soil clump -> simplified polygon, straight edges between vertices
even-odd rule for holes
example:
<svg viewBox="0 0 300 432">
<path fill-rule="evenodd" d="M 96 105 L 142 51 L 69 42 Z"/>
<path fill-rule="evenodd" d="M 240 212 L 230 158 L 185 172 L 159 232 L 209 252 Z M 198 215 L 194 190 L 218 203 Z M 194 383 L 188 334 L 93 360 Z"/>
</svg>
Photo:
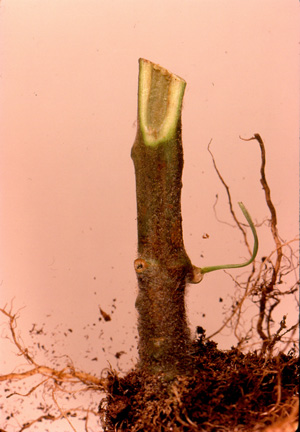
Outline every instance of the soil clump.
<svg viewBox="0 0 300 432">
<path fill-rule="evenodd" d="M 193 353 L 191 357 L 192 368 L 187 368 L 187 373 L 170 380 L 162 375 L 150 375 L 138 367 L 121 378 L 112 370 L 109 374 L 110 386 L 106 399 L 101 402 L 99 410 L 102 416 L 103 427 L 106 432 L 117 431 L 137 432 L 141 431 L 174 432 L 200 431 L 205 432 L 287 431 L 292 432 L 297 430 L 299 386 L 298 388 L 299 373 L 298 358 L 292 349 L 288 354 L 279 353 L 275 356 L 262 356 L 256 352 L 243 353 L 236 348 L 226 351 L 219 350 L 216 343 L 205 339 L 205 333 L 201 327 L 200 337 L 193 343 Z M 279 423 L 286 426 L 276 429 L 274 425 Z"/>
</svg>

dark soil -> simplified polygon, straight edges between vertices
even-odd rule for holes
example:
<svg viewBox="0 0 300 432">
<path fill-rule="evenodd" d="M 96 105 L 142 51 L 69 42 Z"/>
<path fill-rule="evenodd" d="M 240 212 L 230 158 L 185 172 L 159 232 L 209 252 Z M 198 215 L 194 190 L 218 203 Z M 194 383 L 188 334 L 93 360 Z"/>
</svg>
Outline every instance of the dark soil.
<svg viewBox="0 0 300 432">
<path fill-rule="evenodd" d="M 234 347 L 228 351 L 219 350 L 216 343 L 205 340 L 202 335 L 194 344 L 193 371 L 177 377 L 171 381 L 167 381 L 163 375 L 150 375 L 137 368 L 121 379 L 115 372 L 110 372 L 111 385 L 107 398 L 100 404 L 99 411 L 102 415 L 104 431 L 155 431 L 159 432 L 168 431 L 184 432 L 191 431 L 219 432 L 262 431 L 279 420 L 289 419 L 290 429 L 271 429 L 278 431 L 293 431 L 297 430 L 298 384 L 299 374 L 297 357 L 292 352 L 267 358 L 261 356 L 255 352 L 244 354 Z"/>
</svg>

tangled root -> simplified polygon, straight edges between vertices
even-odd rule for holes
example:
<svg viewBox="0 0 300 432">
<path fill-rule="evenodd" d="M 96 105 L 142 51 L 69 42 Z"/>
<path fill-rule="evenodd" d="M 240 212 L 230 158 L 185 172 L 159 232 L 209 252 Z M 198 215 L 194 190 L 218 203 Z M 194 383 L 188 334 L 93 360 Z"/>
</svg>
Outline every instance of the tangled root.
<svg viewBox="0 0 300 432">
<path fill-rule="evenodd" d="M 195 356 L 195 366 L 192 374 L 178 377 L 172 381 L 167 381 L 163 375 L 158 376 L 150 375 L 138 369 L 134 370 L 123 378 L 119 378 L 116 374 L 110 374 L 110 384 L 107 398 L 100 404 L 99 411 L 102 417 L 102 423 L 105 431 L 129 431 L 133 432 L 150 431 L 164 432 L 169 431 L 185 432 L 189 431 L 222 432 L 262 432 L 292 431 L 297 421 L 298 391 L 298 360 L 293 354 L 289 355 L 280 354 L 270 359 L 263 358 L 255 353 L 242 354 L 237 348 L 221 352 L 213 342 L 198 344 Z"/>
</svg>

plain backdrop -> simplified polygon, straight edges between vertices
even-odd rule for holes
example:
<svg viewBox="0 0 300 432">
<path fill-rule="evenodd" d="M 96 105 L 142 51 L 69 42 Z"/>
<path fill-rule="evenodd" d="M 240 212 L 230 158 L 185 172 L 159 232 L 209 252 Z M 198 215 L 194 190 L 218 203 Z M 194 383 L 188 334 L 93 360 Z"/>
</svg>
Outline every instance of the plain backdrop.
<svg viewBox="0 0 300 432">
<path fill-rule="evenodd" d="M 231 223 L 225 191 L 217 177 L 207 148 L 209 141 L 220 170 L 230 188 L 236 211 L 243 219 L 236 202 L 243 201 L 255 222 L 259 223 L 269 216 L 259 179 L 260 151 L 256 141 L 244 142 L 238 136 L 248 138 L 259 132 L 265 143 L 267 155 L 266 174 L 277 211 L 279 232 L 285 241 L 298 235 L 299 39 L 299 4 L 297 0 L 50 0 L 2 0 L 0 4 L 0 90 L 1 100 L 0 141 L 0 306 L 13 303 L 13 311 L 20 310 L 18 328 L 25 344 L 33 349 L 41 361 L 50 361 L 53 356 L 69 355 L 77 367 L 96 374 L 109 363 L 126 371 L 136 360 L 136 314 L 134 306 L 137 286 L 133 265 L 137 248 L 135 179 L 130 153 L 136 130 L 138 58 L 143 57 L 161 65 L 187 81 L 183 112 L 184 173 L 183 178 L 182 207 L 185 247 L 194 264 L 204 266 L 243 261 L 248 255 L 238 230 L 217 220 L 213 207 L 218 193 L 217 215 L 220 220 Z M 230 278 L 223 272 L 207 274 L 202 284 L 188 288 L 187 305 L 192 333 L 197 325 L 204 326 L 209 334 L 218 329 L 231 302 L 233 286 Z M 0 370 L 7 372 L 19 361 L 11 344 L 3 339 L 0 357 Z M 274 247 L 268 228 L 258 230 L 260 241 L 258 259 L 272 251 Z M 235 341 L 228 330 L 215 338 L 221 348 L 229 348 Z M 291 323 L 297 315 L 296 306 L 292 302 L 286 312 Z M 111 321 L 100 320 L 99 306 L 112 317 Z M 44 350 L 37 349 L 37 341 L 44 345 Z M 235 277 L 244 269 L 231 271 Z M 6 332 L 3 318 L 0 331 Z M 114 354 L 125 351 L 118 360 Z"/>
</svg>

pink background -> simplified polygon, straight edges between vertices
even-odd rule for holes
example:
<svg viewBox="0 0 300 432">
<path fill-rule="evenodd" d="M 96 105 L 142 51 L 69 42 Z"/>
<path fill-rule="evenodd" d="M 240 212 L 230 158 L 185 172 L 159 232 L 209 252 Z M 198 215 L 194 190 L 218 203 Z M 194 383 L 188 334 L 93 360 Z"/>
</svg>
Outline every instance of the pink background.
<svg viewBox="0 0 300 432">
<path fill-rule="evenodd" d="M 295 0 L 150 0 L 104 0 L 100 1 L 84 0 L 5 0 L 0 3 L 1 71 L 0 80 L 1 102 L 0 143 L 0 257 L 1 307 L 14 298 L 14 312 L 23 306 L 18 325 L 25 343 L 32 344 L 29 332 L 33 322 L 44 329 L 43 343 L 49 348 L 54 343 L 56 355 L 69 354 L 77 366 L 91 372 L 99 372 L 109 361 L 126 369 L 136 361 L 136 314 L 134 306 L 137 288 L 133 265 L 136 254 L 136 212 L 134 171 L 130 153 L 136 130 L 138 57 L 143 57 L 159 64 L 187 80 L 183 114 L 184 167 L 182 205 L 185 246 L 192 260 L 198 266 L 244 261 L 247 254 L 238 230 L 217 222 L 213 210 L 215 195 L 219 193 L 218 217 L 231 223 L 224 191 L 214 171 L 207 146 L 212 137 L 211 147 L 223 176 L 231 189 L 233 202 L 243 201 L 256 223 L 269 216 L 259 180 L 260 159 L 259 146 L 253 141 L 246 143 L 238 139 L 259 133 L 265 141 L 267 156 L 267 175 L 278 214 L 278 227 L 283 240 L 294 238 L 298 233 L 299 29 L 299 3 Z M 190 286 L 187 301 L 192 332 L 197 324 L 205 327 L 208 334 L 216 330 L 224 318 L 224 305 L 231 305 L 232 281 L 223 271 L 207 275 L 200 285 Z M 259 259 L 274 248 L 268 229 L 260 229 Z M 7 356 L 14 348 L 2 340 L 1 370 L 9 371 L 14 360 Z M 221 348 L 229 348 L 234 341 L 227 331 L 215 338 Z M 111 322 L 99 322 L 99 306 L 108 313 L 113 312 Z M 293 322 L 298 311 L 292 303 L 288 310 L 288 321 Z M 118 362 L 113 354 L 122 350 L 126 352 Z M 236 270 L 231 272 L 235 277 L 246 270 Z M 52 356 L 39 351 L 40 359 Z"/>
</svg>

